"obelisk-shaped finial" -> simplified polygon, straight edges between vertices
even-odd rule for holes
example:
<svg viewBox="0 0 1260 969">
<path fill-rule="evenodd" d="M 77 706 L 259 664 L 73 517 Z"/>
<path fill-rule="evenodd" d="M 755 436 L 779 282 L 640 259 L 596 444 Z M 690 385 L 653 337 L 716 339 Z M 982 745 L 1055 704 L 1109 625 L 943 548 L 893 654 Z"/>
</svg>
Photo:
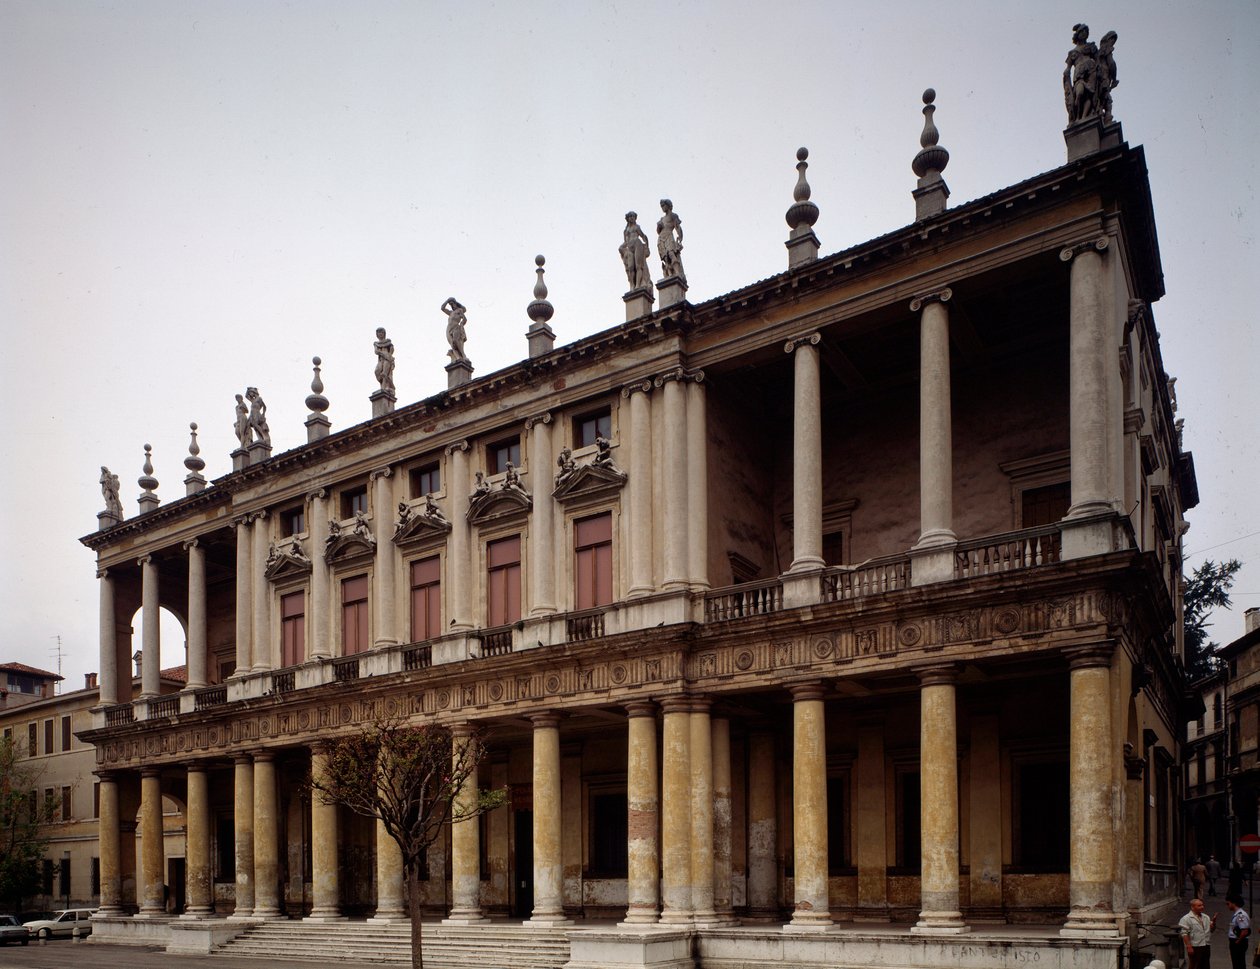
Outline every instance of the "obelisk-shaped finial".
<svg viewBox="0 0 1260 969">
<path fill-rule="evenodd" d="M 141 476 L 137 482 L 143 490 L 138 500 L 140 514 L 145 514 L 156 510 L 160 503 L 159 497 L 153 491 L 159 486 L 159 482 L 153 475 L 154 469 L 151 459 L 152 447 L 147 442 L 144 446 L 145 458 Z"/>
<path fill-rule="evenodd" d="M 527 313 L 532 322 L 526 333 L 530 358 L 538 357 L 550 352 L 554 349 L 555 334 L 548 324 L 554 313 L 554 307 L 547 299 L 548 292 L 544 277 L 545 256 L 540 254 L 535 257 L 536 271 L 536 280 L 533 291 L 534 299 L 528 304 Z"/>
<path fill-rule="evenodd" d="M 938 144 L 939 134 L 934 122 L 936 92 L 929 87 L 922 95 L 923 104 L 924 126 L 920 140 L 921 146 L 912 163 L 912 169 L 918 177 L 917 188 L 912 192 L 916 205 L 916 222 L 944 211 L 950 193 L 942 174 L 949 160 L 949 152 Z"/>
<path fill-rule="evenodd" d="M 312 358 L 313 370 L 313 378 L 311 384 L 311 393 L 304 401 L 310 412 L 305 422 L 308 434 L 308 443 L 324 438 L 329 434 L 330 421 L 323 412 L 329 408 L 329 400 L 323 395 L 324 387 L 321 376 L 321 358 L 316 356 Z"/>
<path fill-rule="evenodd" d="M 194 422 L 190 422 L 190 434 L 189 453 L 183 462 L 189 473 L 185 479 L 186 495 L 193 495 L 204 490 L 206 486 L 206 480 L 201 472 L 207 464 L 200 456 L 200 449 L 197 438 L 198 425 Z"/>
<path fill-rule="evenodd" d="M 812 228 L 820 215 L 818 205 L 810 201 L 811 191 L 806 175 L 809 151 L 805 146 L 797 150 L 797 165 L 798 179 L 793 191 L 794 203 L 786 212 L 785 219 L 791 230 L 789 238 L 785 244 L 789 253 L 789 269 L 817 260 L 820 243 Z"/>
</svg>

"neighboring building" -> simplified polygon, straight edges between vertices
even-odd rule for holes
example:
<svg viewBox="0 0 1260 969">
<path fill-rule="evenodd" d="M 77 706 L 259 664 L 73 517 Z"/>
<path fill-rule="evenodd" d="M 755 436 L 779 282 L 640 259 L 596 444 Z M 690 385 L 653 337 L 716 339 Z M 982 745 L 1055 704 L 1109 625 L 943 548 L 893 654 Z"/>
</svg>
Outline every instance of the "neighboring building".
<svg viewBox="0 0 1260 969">
<path fill-rule="evenodd" d="M 18 675 L 40 681 L 40 696 L 22 704 L 0 708 L 0 733 L 13 739 L 35 773 L 35 810 L 50 820 L 40 830 L 48 842 L 43 863 L 42 892 L 26 901 L 27 910 L 50 910 L 69 906 L 94 907 L 99 902 L 98 781 L 94 774 L 97 750 L 77 736 L 92 727 L 92 710 L 100 707 L 96 673 L 86 674 L 84 689 L 53 696 L 52 684 L 63 677 L 16 663 L 0 665 L 0 671 L 16 670 Z M 165 853 L 173 871 L 179 872 L 184 853 L 183 819 L 174 801 L 163 802 Z M 162 693 L 176 693 L 187 684 L 180 670 L 165 670 L 160 679 Z M 128 827 L 135 829 L 134 809 Z"/>
<path fill-rule="evenodd" d="M 1245 611 L 1245 631 L 1243 635 L 1225 646 L 1219 654 L 1228 664 L 1226 707 L 1229 797 L 1232 814 L 1235 820 L 1234 840 L 1241 836 L 1260 833 L 1260 608 L 1251 608 Z M 1254 856 L 1243 856 L 1243 862 L 1254 862 Z"/>
<path fill-rule="evenodd" d="M 42 670 L 19 663 L 13 662 L 0 665 L 0 711 L 19 705 L 54 696 L 55 692 L 55 684 L 64 678 L 58 674 Z"/>
<path fill-rule="evenodd" d="M 511 805 L 459 830 L 428 854 L 427 909 L 466 923 L 509 913 L 543 927 L 574 918 L 622 918 L 627 925 L 572 942 L 599 965 L 604 942 L 634 940 L 637 926 L 674 926 L 701 963 L 834 962 L 832 922 L 865 922 L 864 964 L 927 964 L 908 950 L 928 937 L 945 965 L 991 945 L 993 959 L 1062 959 L 1063 937 L 1078 940 L 1073 966 L 1117 965 L 1130 920 L 1159 921 L 1178 898 L 1180 681 L 1178 605 L 1183 512 L 1197 501 L 1192 460 L 1181 448 L 1151 307 L 1164 290 L 1144 153 L 1096 116 L 1068 128 L 1069 164 L 961 206 L 945 208 L 944 153 L 925 130 L 913 224 L 848 250 L 820 258 L 802 156 L 786 271 L 693 306 L 678 275 L 626 294 L 627 322 L 554 350 L 544 296 L 530 305 L 529 359 L 474 381 L 463 353 L 462 308 L 451 304 L 449 390 L 397 410 L 384 376 L 371 420 L 330 435 L 320 388 L 309 397 L 308 443 L 275 456 L 245 409 L 233 471 L 206 486 L 194 453 L 185 497 L 160 505 L 147 469 L 139 515 L 123 521 L 108 507 L 87 544 L 101 574 L 101 705 L 84 737 L 99 748 L 103 910 L 160 918 L 165 858 L 148 839 L 134 897 L 128 835 L 118 822 L 139 804 L 141 832 L 158 831 L 160 793 L 187 804 L 189 915 L 402 915 L 399 854 L 374 825 L 308 797 L 307 775 L 322 768 L 322 741 L 392 715 L 487 732 L 481 784 L 511 787 Z M 188 627 L 188 686 L 179 696 L 160 696 L 158 610 L 165 606 Z M 143 674 L 138 692 L 116 676 L 133 646 L 123 618 L 143 610 Z M 995 942 L 984 924 L 1026 922 L 1028 930 Z M 628 275 L 642 275 L 631 223 L 626 227 Z M 887 920 L 915 923 L 913 932 L 879 930 Z"/>
<path fill-rule="evenodd" d="M 1230 828 L 1227 790 L 1226 701 L 1228 668 L 1223 669 L 1191 685 L 1191 692 L 1202 701 L 1202 711 L 1186 724 L 1186 741 L 1182 748 L 1182 762 L 1185 770 L 1184 829 L 1186 837 L 1185 859 L 1200 858 L 1206 862 L 1213 854 L 1227 868 L 1234 854 Z"/>
</svg>

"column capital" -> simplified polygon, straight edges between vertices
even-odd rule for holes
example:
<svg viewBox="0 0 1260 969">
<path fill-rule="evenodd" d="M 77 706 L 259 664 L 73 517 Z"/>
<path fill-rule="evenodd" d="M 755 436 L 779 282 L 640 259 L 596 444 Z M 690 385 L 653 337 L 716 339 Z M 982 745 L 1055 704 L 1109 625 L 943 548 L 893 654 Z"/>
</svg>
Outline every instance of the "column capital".
<svg viewBox="0 0 1260 969">
<path fill-rule="evenodd" d="M 787 688 L 794 702 L 817 700 L 824 700 L 826 691 L 824 685 L 820 682 L 791 684 Z"/>
<path fill-rule="evenodd" d="M 543 712 L 530 714 L 529 718 L 533 725 L 534 729 L 558 728 L 559 723 L 562 717 L 560 713 L 553 711 L 547 711 Z"/>
<path fill-rule="evenodd" d="M 1115 648 L 1115 642 L 1102 642 L 1079 647 L 1074 647 L 1064 651 L 1069 661 L 1069 668 L 1073 670 L 1100 667 L 1109 667 Z"/>
<path fill-rule="evenodd" d="M 713 698 L 706 696 L 691 697 L 691 712 L 702 714 L 710 714 L 713 704 Z"/>
<path fill-rule="evenodd" d="M 656 712 L 656 706 L 651 700 L 637 700 L 625 704 L 628 719 L 644 718 L 648 717 L 655 718 Z"/>
<path fill-rule="evenodd" d="M 462 721 L 451 724 L 449 727 L 452 738 L 465 739 L 470 738 L 476 735 L 477 729 L 471 721 Z M 559 721 L 559 715 L 552 715 L 556 721 L 557 726 Z"/>
<path fill-rule="evenodd" d="M 200 538 L 193 538 L 183 542 L 182 546 L 185 551 L 190 551 L 201 547 L 201 543 Z"/>
<path fill-rule="evenodd" d="M 242 514 L 229 520 L 228 526 L 234 529 L 247 527 L 251 521 L 249 514 Z"/>
<path fill-rule="evenodd" d="M 821 341 L 821 334 L 816 331 L 811 333 L 789 339 L 784 343 L 784 350 L 786 354 L 791 354 L 800 347 L 808 345 L 813 346 L 817 346 Z"/>
<path fill-rule="evenodd" d="M 275 753 L 272 749 L 263 748 L 253 751 L 252 758 L 254 763 L 265 762 L 274 762 L 275 758 Z"/>
<path fill-rule="evenodd" d="M 161 767 L 153 766 L 145 766 L 140 769 L 140 774 L 142 778 L 156 777 L 160 778 L 162 771 Z"/>
<path fill-rule="evenodd" d="M 153 557 L 151 553 L 147 553 L 137 558 L 136 563 L 137 565 L 144 566 L 153 562 Z"/>
<path fill-rule="evenodd" d="M 467 438 L 447 445 L 444 450 L 448 457 L 458 451 L 467 452 L 470 450 L 470 444 Z"/>
<path fill-rule="evenodd" d="M 307 503 L 312 504 L 316 501 L 327 497 L 329 493 L 328 489 L 322 487 L 311 491 L 306 494 L 305 499 Z"/>
<path fill-rule="evenodd" d="M 266 509 L 263 509 L 252 512 L 247 516 L 251 522 L 265 521 L 268 516 L 268 512 Z"/>
<path fill-rule="evenodd" d="M 934 302 L 938 302 L 943 304 L 949 302 L 953 295 L 951 287 L 943 287 L 942 289 L 917 296 L 912 300 L 909 307 L 911 312 L 918 312 L 926 305 Z"/>
<path fill-rule="evenodd" d="M 686 378 L 686 371 L 680 366 L 674 368 L 656 376 L 653 380 L 654 386 L 658 388 L 665 386 L 665 384 L 672 381 L 683 382 Z"/>
<path fill-rule="evenodd" d="M 185 767 L 186 773 L 206 773 L 210 770 L 210 765 L 207 761 L 199 760 L 194 760 L 186 763 Z"/>
<path fill-rule="evenodd" d="M 1059 257 L 1062 262 L 1069 262 L 1077 255 L 1083 252 L 1092 251 L 1103 252 L 1109 248 L 1110 242 L 1106 235 L 1099 238 L 1078 243 L 1065 247 L 1060 252 Z"/>
<path fill-rule="evenodd" d="M 685 712 L 690 712 L 693 697 L 684 694 L 665 697 L 658 700 L 661 712 L 667 715 L 672 713 Z"/>
<path fill-rule="evenodd" d="M 535 425 L 540 424 L 546 425 L 552 423 L 552 415 L 550 411 L 535 415 L 525 419 L 524 423 L 525 431 L 531 432 Z"/>
<path fill-rule="evenodd" d="M 118 770 L 108 769 L 98 770 L 93 772 L 101 783 L 117 783 L 122 772 Z"/>
<path fill-rule="evenodd" d="M 948 663 L 939 663 L 916 668 L 915 672 L 919 679 L 921 687 L 941 685 L 952 685 L 956 683 L 959 672 L 958 664 Z"/>
<path fill-rule="evenodd" d="M 249 753 L 238 753 L 233 756 L 233 763 L 238 766 L 252 766 L 253 759 Z"/>
<path fill-rule="evenodd" d="M 96 571 L 96 577 L 99 579 L 105 580 L 110 578 L 110 572 L 109 568 L 101 568 Z"/>
<path fill-rule="evenodd" d="M 369 480 L 373 482 L 380 478 L 387 478 L 392 476 L 393 472 L 393 468 L 390 466 L 383 467 L 372 470 L 369 474 Z"/>
<path fill-rule="evenodd" d="M 331 751 L 334 745 L 332 741 L 326 740 L 318 740 L 309 745 L 312 755 L 328 755 Z"/>
<path fill-rule="evenodd" d="M 621 390 L 621 397 L 629 399 L 635 392 L 641 392 L 647 395 L 653 390 L 653 381 L 650 377 L 639 381 L 635 381 L 625 385 Z"/>
</svg>

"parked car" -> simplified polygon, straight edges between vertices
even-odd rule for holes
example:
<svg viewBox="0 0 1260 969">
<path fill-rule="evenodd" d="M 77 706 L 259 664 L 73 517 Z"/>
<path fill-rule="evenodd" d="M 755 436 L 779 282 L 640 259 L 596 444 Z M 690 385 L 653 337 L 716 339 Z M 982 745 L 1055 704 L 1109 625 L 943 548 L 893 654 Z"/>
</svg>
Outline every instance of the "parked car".
<svg viewBox="0 0 1260 969">
<path fill-rule="evenodd" d="M 30 936 L 45 939 L 59 936 L 70 937 L 77 927 L 81 937 L 91 933 L 91 917 L 95 909 L 83 909 L 69 909 L 56 912 L 51 919 L 44 919 L 27 922 L 25 927 Z"/>
<path fill-rule="evenodd" d="M 29 943 L 29 933 L 25 926 L 18 922 L 17 918 L 11 915 L 0 915 L 0 945 L 6 945 L 12 941 L 24 945 Z"/>
</svg>

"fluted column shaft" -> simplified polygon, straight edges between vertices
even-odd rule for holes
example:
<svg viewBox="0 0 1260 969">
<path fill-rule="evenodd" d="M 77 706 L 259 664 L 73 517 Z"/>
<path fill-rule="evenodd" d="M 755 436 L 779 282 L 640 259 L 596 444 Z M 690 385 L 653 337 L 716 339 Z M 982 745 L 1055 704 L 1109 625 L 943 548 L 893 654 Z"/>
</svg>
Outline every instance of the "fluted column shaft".
<svg viewBox="0 0 1260 969">
<path fill-rule="evenodd" d="M 236 613 L 235 617 L 236 653 L 236 675 L 248 674 L 252 667 L 253 611 L 253 589 L 252 570 L 253 566 L 252 535 L 253 527 L 246 516 L 234 521 L 236 544 Z"/>
<path fill-rule="evenodd" d="M 235 868 L 236 873 L 234 918 L 250 917 L 255 905 L 254 850 L 254 781 L 253 762 L 248 755 L 239 755 L 234 760 L 234 798 Z"/>
<path fill-rule="evenodd" d="M 1116 367 L 1115 352 L 1110 346 L 1105 271 L 1102 252 L 1091 246 L 1076 251 L 1070 270 L 1070 392 L 1071 506 L 1067 517 L 1073 518 L 1112 510 L 1108 482 L 1110 464 L 1108 441 L 1108 367 Z"/>
<path fill-rule="evenodd" d="M 115 775 L 103 773 L 99 777 L 99 813 L 98 830 L 100 858 L 100 913 L 110 915 L 120 915 L 124 912 L 122 900 L 121 849 L 121 831 L 118 781 Z"/>
<path fill-rule="evenodd" d="M 822 554 L 822 449 L 819 359 L 817 347 L 821 337 L 817 334 L 788 343 L 787 348 L 794 356 L 793 479 L 793 559 L 789 571 L 798 572 L 820 569 L 825 563 Z"/>
<path fill-rule="evenodd" d="M 551 544 L 547 539 L 554 533 L 553 514 L 554 505 L 550 495 L 553 446 L 550 413 L 532 418 L 526 422 L 529 429 L 529 479 L 534 498 L 529 546 L 531 601 L 529 614 L 536 617 L 556 612 L 558 599 L 555 580 L 555 558 Z"/>
<path fill-rule="evenodd" d="M 142 570 L 142 697 L 156 697 L 160 691 L 160 604 L 158 567 L 151 556 L 147 555 L 138 560 Z"/>
<path fill-rule="evenodd" d="M 693 702 L 690 718 L 691 830 L 691 884 L 693 919 L 697 922 L 707 923 L 716 921 L 714 906 L 714 884 L 713 779 L 711 701 L 707 699 L 698 699 Z"/>
<path fill-rule="evenodd" d="M 470 594 L 470 537 L 467 519 L 470 485 L 468 442 L 462 441 L 448 447 L 450 478 L 448 489 L 452 530 L 448 539 L 448 555 L 447 574 L 451 588 L 447 602 L 451 611 L 450 628 L 454 630 L 467 630 L 473 627 L 472 605 Z"/>
<path fill-rule="evenodd" d="M 664 714 L 663 738 L 661 844 L 663 909 L 660 921 L 666 923 L 688 923 L 692 921 L 691 864 L 691 729 L 690 724 L 691 700 L 686 697 L 670 697 L 660 703 Z"/>
<path fill-rule="evenodd" d="M 687 510 L 689 569 L 691 584 L 698 589 L 709 589 L 708 570 L 708 489 L 706 405 L 706 392 L 702 382 L 703 374 L 696 373 L 689 381 L 686 388 L 687 444 Z"/>
<path fill-rule="evenodd" d="M 660 864 L 658 831 L 660 826 L 655 707 L 649 702 L 635 702 L 627 706 L 628 721 L 627 792 L 628 820 L 628 906 L 625 923 L 655 923 L 659 916 L 659 878 Z"/>
<path fill-rule="evenodd" d="M 370 476 L 373 484 L 373 520 L 376 543 L 373 601 L 375 606 L 375 629 L 374 646 L 381 647 L 395 645 L 400 641 L 398 634 L 395 569 L 395 557 L 396 547 L 392 541 L 394 508 L 391 467 L 373 471 Z"/>
<path fill-rule="evenodd" d="M 277 776 L 274 755 L 271 751 L 259 751 L 254 756 L 254 837 L 255 917 L 273 918 L 280 916 L 279 873 L 279 826 Z"/>
<path fill-rule="evenodd" d="M 534 853 L 534 907 L 530 922 L 564 923 L 563 892 L 561 773 L 558 716 L 551 714 L 540 714 L 533 717 L 533 827 Z"/>
<path fill-rule="evenodd" d="M 338 808 L 336 804 L 326 802 L 319 788 L 327 783 L 330 757 L 328 748 L 318 744 L 311 752 L 311 769 L 313 788 L 311 795 L 312 908 L 310 918 L 316 920 L 340 919 L 339 862 L 339 837 Z"/>
<path fill-rule="evenodd" d="M 269 530 L 266 524 L 266 512 L 258 512 L 253 515 L 252 568 L 251 576 L 253 584 L 251 598 L 253 622 L 252 654 L 254 671 L 268 670 L 273 667 L 272 655 L 273 647 L 270 621 L 271 617 L 271 587 L 265 573 L 270 544 Z"/>
<path fill-rule="evenodd" d="M 795 905 L 791 924 L 800 927 L 824 927 L 831 924 L 829 909 L 825 712 L 822 687 L 816 683 L 792 687 L 793 705 L 793 813 Z"/>
<path fill-rule="evenodd" d="M 961 914 L 959 899 L 959 820 L 955 667 L 941 666 L 920 671 L 921 725 L 920 769 L 921 797 L 921 911 L 919 920 L 911 931 L 927 934 L 955 934 L 968 931 Z"/>
<path fill-rule="evenodd" d="M 198 539 L 186 543 L 188 554 L 188 629 L 187 661 L 188 673 L 187 686 L 191 689 L 207 686 L 207 625 L 206 600 L 205 550 Z"/>
<path fill-rule="evenodd" d="M 186 887 L 187 899 L 184 918 L 208 918 L 213 910 L 213 894 L 211 852 L 211 818 L 207 769 L 204 764 L 190 764 L 187 769 Z"/>
<path fill-rule="evenodd" d="M 309 599 L 309 613 L 305 622 L 308 658 L 326 658 L 332 655 L 330 616 L 330 572 L 323 553 L 328 534 L 329 500 L 326 490 L 321 489 L 308 496 L 307 525 L 309 540 L 309 557 L 312 564 Z"/>
<path fill-rule="evenodd" d="M 713 906 L 719 921 L 733 920 L 732 873 L 732 799 L 731 780 L 730 721 L 722 717 L 715 717 L 712 722 L 713 844 Z"/>
<path fill-rule="evenodd" d="M 952 525 L 952 429 L 948 300 L 952 294 L 947 290 L 915 301 L 912 307 L 921 306 L 920 369 L 920 483 L 921 533 L 916 547 L 921 548 L 952 543 L 957 540 Z"/>
<path fill-rule="evenodd" d="M 761 730 L 751 733 L 749 741 L 749 766 L 748 825 L 748 881 L 747 896 L 750 921 L 768 921 L 777 919 L 779 911 L 777 892 L 777 864 L 776 860 L 778 833 L 776 803 L 776 761 L 774 736 L 768 731 Z"/>
<path fill-rule="evenodd" d="M 139 916 L 148 917 L 165 915 L 164 882 L 164 840 L 162 822 L 162 801 L 160 772 L 155 768 L 145 768 L 141 774 L 141 794 L 140 821 L 142 876 L 143 882 Z"/>
<path fill-rule="evenodd" d="M 484 920 L 485 916 L 481 906 L 480 850 L 480 819 L 474 816 L 451 824 L 452 907 L 449 920 L 460 922 L 475 922 Z M 474 769 L 465 779 L 454 799 L 453 806 L 455 813 L 471 814 L 476 808 L 478 797 L 477 775 Z M 458 766 L 464 758 L 464 749 L 474 741 L 471 725 L 461 724 L 452 728 L 453 763 Z"/>
<path fill-rule="evenodd" d="M 664 428 L 666 459 L 664 463 L 664 534 L 665 554 L 663 587 L 667 589 L 686 587 L 689 571 L 688 528 L 688 473 L 686 398 L 681 377 L 672 377 L 663 384 Z"/>
<path fill-rule="evenodd" d="M 650 383 L 627 388 L 630 403 L 631 473 L 629 482 L 630 524 L 630 587 L 628 593 L 630 597 L 646 594 L 653 590 L 653 475 Z"/>
<path fill-rule="evenodd" d="M 119 702 L 118 679 L 118 660 L 116 611 L 113 580 L 106 569 L 98 571 L 99 589 L 99 702 L 103 705 L 112 705 Z"/>
</svg>

